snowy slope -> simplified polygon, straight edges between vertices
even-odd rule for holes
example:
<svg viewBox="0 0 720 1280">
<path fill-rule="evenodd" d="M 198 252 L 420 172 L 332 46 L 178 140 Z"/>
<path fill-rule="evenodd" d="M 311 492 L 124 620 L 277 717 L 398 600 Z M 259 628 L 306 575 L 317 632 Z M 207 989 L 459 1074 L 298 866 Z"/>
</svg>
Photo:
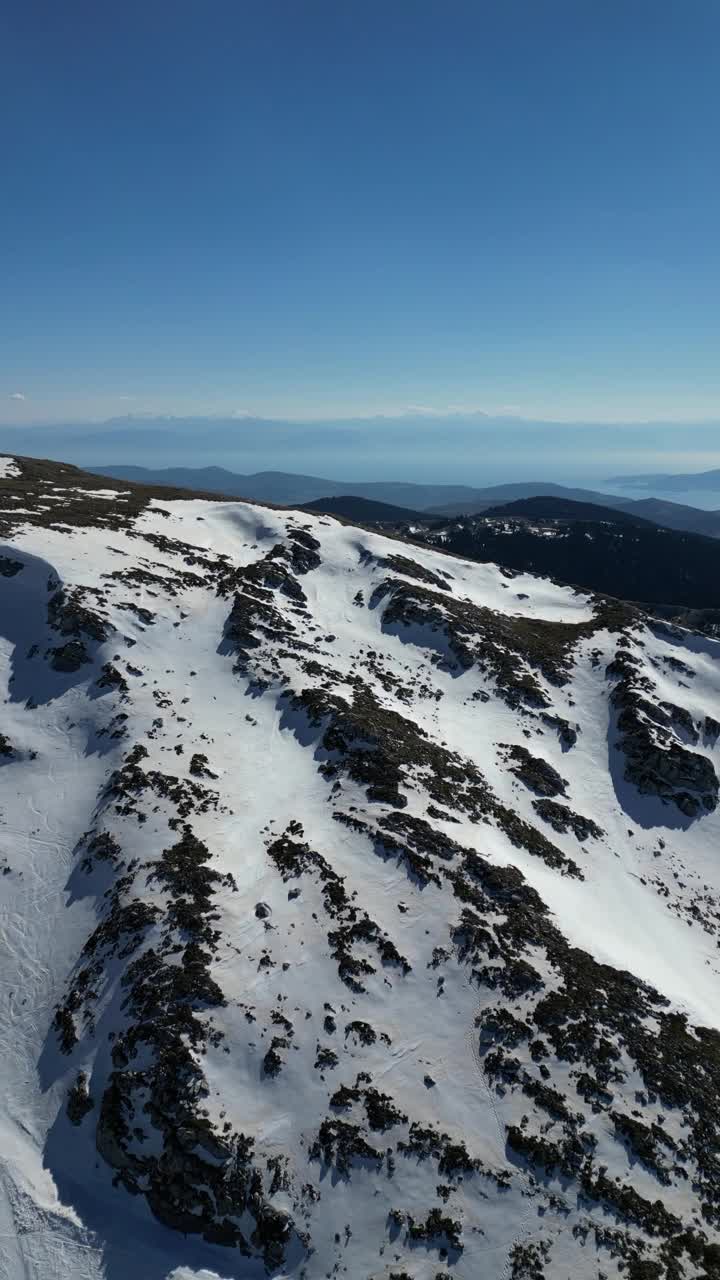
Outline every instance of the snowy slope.
<svg viewBox="0 0 720 1280">
<path fill-rule="evenodd" d="M 15 1280 L 188 1280 L 199 1277 L 530 1278 L 720 1277 L 718 782 L 720 759 L 720 643 L 653 623 L 622 604 L 401 543 L 326 518 L 233 502 L 154 498 L 136 486 L 98 487 L 97 478 L 21 459 L 0 464 L 0 662 L 4 684 L 0 748 L 0 1029 L 4 1088 L 0 1119 L 0 1276 Z"/>
</svg>

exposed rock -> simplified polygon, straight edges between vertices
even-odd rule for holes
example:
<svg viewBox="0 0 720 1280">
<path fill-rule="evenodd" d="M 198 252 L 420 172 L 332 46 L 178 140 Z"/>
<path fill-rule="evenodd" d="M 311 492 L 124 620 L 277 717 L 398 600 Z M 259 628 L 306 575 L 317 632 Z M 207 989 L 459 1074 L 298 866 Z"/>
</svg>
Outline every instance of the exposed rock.
<svg viewBox="0 0 720 1280">
<path fill-rule="evenodd" d="M 716 741 L 720 734 L 720 722 L 709 715 L 705 715 L 703 723 L 703 732 L 705 736 L 712 741 Z"/>
<path fill-rule="evenodd" d="M 63 673 L 73 673 L 92 661 L 83 642 L 79 640 L 71 640 L 61 646 L 55 647 L 49 650 L 50 664 L 54 670 Z"/>
<path fill-rule="evenodd" d="M 68 1117 L 73 1125 L 78 1126 L 95 1104 L 89 1093 L 87 1078 L 84 1072 L 79 1072 L 75 1082 L 68 1094 L 66 1109 Z"/>
<path fill-rule="evenodd" d="M 566 748 L 570 748 L 576 744 L 577 740 L 579 727 L 571 724 L 568 720 L 557 715 L 546 712 L 541 712 L 541 719 L 548 726 L 556 731 L 561 742 Z"/>
<path fill-rule="evenodd" d="M 545 798 L 533 800 L 533 807 L 540 817 L 550 824 L 558 833 L 566 833 L 569 829 L 581 843 L 590 838 L 600 839 L 604 833 L 603 829 L 591 819 L 573 812 L 569 807 L 551 799 Z"/>
<path fill-rule="evenodd" d="M 23 570 L 24 566 L 22 562 L 0 554 L 0 576 L 7 578 L 13 577 Z"/>
<path fill-rule="evenodd" d="M 112 631 L 109 622 L 87 604 L 86 599 L 90 593 L 88 589 L 77 587 L 69 591 L 62 588 L 54 592 L 48 603 L 47 612 L 49 626 L 64 636 L 84 636 L 97 642 L 107 640 Z"/>
<path fill-rule="evenodd" d="M 500 744 L 504 751 L 511 771 L 517 777 L 530 789 L 539 795 L 552 797 L 566 793 L 568 783 L 551 764 L 541 758 L 534 756 L 523 746 Z"/>
<path fill-rule="evenodd" d="M 634 784 L 642 794 L 656 795 L 673 803 L 686 816 L 693 818 L 703 812 L 715 810 L 718 800 L 718 779 L 712 762 L 705 756 L 692 752 L 673 742 L 666 745 L 658 745 L 646 729 L 638 727 L 634 732 L 626 733 L 620 741 L 626 757 L 625 777 Z"/>
<path fill-rule="evenodd" d="M 111 663 L 105 663 L 102 669 L 102 675 L 97 682 L 98 687 L 103 688 L 114 688 L 118 690 L 122 693 L 128 693 L 128 684 L 121 672 Z"/>
<path fill-rule="evenodd" d="M 625 778 L 636 786 L 640 794 L 655 795 L 673 804 L 686 816 L 691 818 L 716 809 L 720 785 L 712 761 L 706 756 L 688 749 L 678 738 L 672 727 L 674 722 L 686 725 L 680 709 L 671 705 L 668 709 L 652 699 L 653 686 L 647 677 L 638 678 L 638 658 L 621 649 L 607 669 L 609 676 L 621 676 L 612 693 L 612 702 L 618 710 L 617 726 L 620 736 L 617 744 L 625 757 Z"/>
</svg>

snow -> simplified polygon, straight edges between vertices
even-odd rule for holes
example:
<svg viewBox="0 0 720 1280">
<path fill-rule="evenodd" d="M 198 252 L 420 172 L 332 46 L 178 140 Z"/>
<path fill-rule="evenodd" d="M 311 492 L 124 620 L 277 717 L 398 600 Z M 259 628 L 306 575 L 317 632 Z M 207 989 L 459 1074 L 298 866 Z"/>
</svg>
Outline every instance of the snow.
<svg viewBox="0 0 720 1280">
<path fill-rule="evenodd" d="M 114 500 L 119 498 L 123 498 L 129 495 L 130 491 L 126 491 L 105 489 L 97 489 L 95 490 L 83 488 L 78 488 L 73 491 L 79 496 L 98 498 L 109 500 Z"/>
<path fill-rule="evenodd" d="M 287 614 L 311 643 L 313 656 L 333 670 L 342 697 L 357 674 L 375 682 L 366 654 L 371 650 L 408 686 L 428 685 L 439 698 L 417 696 L 409 706 L 394 687 L 375 686 L 385 705 L 478 764 L 501 802 L 536 825 L 531 794 L 508 772 L 499 743 L 524 745 L 568 779 L 568 805 L 600 823 L 606 835 L 581 847 L 573 835 L 550 834 L 560 850 L 581 865 L 585 880 L 561 876 L 491 825 L 474 823 L 461 811 L 436 827 L 497 864 L 518 866 L 573 944 L 656 985 L 673 1006 L 705 1025 L 720 1026 L 717 938 L 672 912 L 650 883 L 653 875 L 685 879 L 687 901 L 697 884 L 720 888 L 718 812 L 690 824 L 651 797 L 626 796 L 608 740 L 610 717 L 604 671 L 615 650 L 615 638 L 600 632 L 577 654 L 571 684 L 550 690 L 554 712 L 583 728 L 572 751 L 498 697 L 492 678 L 474 667 L 459 675 L 436 664 L 424 630 L 383 625 L 383 607 L 357 607 L 387 575 L 382 558 L 402 552 L 428 570 L 448 572 L 453 597 L 522 618 L 581 623 L 594 616 L 589 597 L 523 573 L 506 582 L 496 566 L 448 558 L 321 517 L 220 501 L 152 502 L 129 531 L 23 527 L 10 550 L 26 564 L 20 575 L 0 581 L 5 606 L 0 626 L 1 727 L 17 754 L 0 768 L 0 857 L 11 869 L 0 881 L 0 1039 L 5 1105 L 0 1115 L 0 1274 L 8 1280 L 237 1280 L 264 1275 L 262 1263 L 160 1226 L 141 1197 L 112 1186 L 113 1172 L 95 1153 L 91 1118 L 75 1131 L 64 1117 L 65 1095 L 79 1068 L 100 1082 L 108 1069 L 107 1028 L 117 1014 L 114 990 L 102 998 L 97 1036 L 84 1035 L 71 1061 L 58 1052 L 50 1022 L 101 912 L 106 881 L 79 874 L 77 844 L 95 820 L 102 788 L 135 741 L 149 748 L 148 768 L 185 773 L 192 752 L 206 752 L 224 808 L 192 816 L 193 830 L 212 850 L 214 868 L 234 876 L 239 892 L 219 895 L 217 927 L 224 942 L 212 971 L 228 1000 L 214 1020 L 226 1038 L 204 1058 L 210 1116 L 252 1135 L 265 1152 L 285 1155 L 322 1194 L 311 1213 L 314 1254 L 280 1274 L 317 1280 L 339 1267 L 355 1278 L 387 1277 L 394 1267 L 386 1220 L 391 1206 L 422 1215 L 435 1200 L 436 1175 L 431 1162 L 410 1165 L 387 1186 L 371 1171 L 355 1170 L 351 1181 L 324 1174 L 306 1158 L 332 1089 L 365 1071 L 411 1115 L 467 1141 L 473 1152 L 493 1168 L 506 1166 L 505 1124 L 519 1123 L 528 1099 L 490 1089 L 477 1054 L 478 988 L 455 960 L 446 968 L 443 999 L 436 995 L 433 949 L 448 944 L 448 922 L 433 884 L 421 889 L 394 860 L 377 856 L 365 836 L 330 818 L 330 783 L 317 771 L 319 730 L 291 712 L 279 684 L 260 688 L 234 669 L 222 635 L 232 602 L 210 588 L 175 583 L 186 557 L 154 544 L 153 536 L 177 539 L 239 568 L 256 562 L 292 529 L 306 528 L 321 543 L 321 565 L 301 577 L 308 612 Z M 324 857 L 413 967 L 405 978 L 379 967 L 362 999 L 349 992 L 330 957 L 320 884 L 310 875 L 285 884 L 268 858 L 265 843 L 298 818 L 310 846 Z M 470 1178 L 453 1193 L 451 1212 L 463 1220 L 464 1251 L 451 1265 L 456 1280 L 508 1275 L 511 1244 L 542 1235 L 541 1190 L 517 1169 L 503 1195 L 476 1196 Z M 57 674 L 30 648 L 58 643 L 46 624 L 47 580 L 106 592 L 105 611 L 115 630 L 87 668 Z M 681 655 L 695 674 L 682 686 L 663 662 L 678 646 L 646 634 L 644 658 L 661 699 L 681 703 L 695 719 L 720 714 L 720 644 L 689 640 Z M 161 804 L 142 825 L 130 816 L 111 818 L 126 857 L 151 862 L 168 843 L 167 812 Z M 264 1078 L 261 1065 L 271 1037 L 264 1032 L 280 994 L 296 1033 L 278 1080 Z M 598 1258 L 563 1231 L 549 1276 L 596 1277 Z M 313 1063 L 327 1003 L 337 1012 L 339 1068 L 324 1079 Z M 364 1018 L 391 1040 L 360 1051 L 342 1031 L 352 1018 Z M 95 685 L 102 663 L 113 661 L 130 686 L 127 703 Z M 279 659 L 295 690 L 314 684 L 291 647 Z M 412 1274 L 428 1280 L 444 1267 L 436 1252 L 415 1250 Z M 168 584 L 112 581 L 113 571 L 143 567 Z M 345 779 L 341 807 L 367 811 L 363 789 Z M 130 737 L 115 741 L 105 732 L 118 710 L 130 715 Z M 420 785 L 408 793 L 408 813 L 425 814 L 427 797 Z M 639 1192 L 652 1200 L 658 1188 L 647 1171 L 636 1171 Z M 599 1120 L 596 1131 L 608 1164 L 617 1150 Z M 270 932 L 253 910 L 259 900 L 271 906 Z M 151 626 L 121 605 L 129 603 L 156 615 Z M 272 941 L 274 968 L 257 966 L 268 939 Z M 697 745 L 720 768 L 720 746 Z M 110 500 L 115 490 L 77 491 Z M 563 1065 L 552 1084 L 571 1079 Z M 669 847 L 656 858 L 659 834 Z M 353 1236 L 335 1241 L 348 1222 Z M 618 1274 L 604 1254 L 601 1269 Z M 383 1149 L 388 1135 L 369 1135 Z M 273 1203 L 291 1207 L 284 1191 Z"/>
<path fill-rule="evenodd" d="M 21 471 L 17 462 L 13 457 L 5 456 L 0 456 L 0 479 L 7 479 L 17 477 L 21 475 Z"/>
<path fill-rule="evenodd" d="M 82 487 L 66 487 L 52 485 L 52 492 L 43 491 L 43 499 L 48 500 L 66 502 L 70 499 L 76 500 L 89 497 L 108 500 L 125 499 L 131 492 L 127 490 L 93 489 Z M 44 482 L 47 486 L 50 482 Z"/>
</svg>

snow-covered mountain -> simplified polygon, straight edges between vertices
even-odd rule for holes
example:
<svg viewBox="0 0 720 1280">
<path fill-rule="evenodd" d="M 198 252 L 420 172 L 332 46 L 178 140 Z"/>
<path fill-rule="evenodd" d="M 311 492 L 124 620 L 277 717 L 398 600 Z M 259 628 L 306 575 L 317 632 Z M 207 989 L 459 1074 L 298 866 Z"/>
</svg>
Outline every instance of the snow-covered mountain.
<svg viewBox="0 0 720 1280">
<path fill-rule="evenodd" d="M 720 642 L 653 622 L 622 603 L 405 544 L 323 517 L 225 501 L 159 496 L 52 464 L 6 459 L 0 467 L 0 649 L 4 695 L 0 742 L 0 1043 L 2 1047 L 0 1276 L 9 1280 L 179 1280 L 273 1276 L 370 1280 L 603 1280 L 678 1280 L 720 1276 L 719 810 Z"/>
</svg>

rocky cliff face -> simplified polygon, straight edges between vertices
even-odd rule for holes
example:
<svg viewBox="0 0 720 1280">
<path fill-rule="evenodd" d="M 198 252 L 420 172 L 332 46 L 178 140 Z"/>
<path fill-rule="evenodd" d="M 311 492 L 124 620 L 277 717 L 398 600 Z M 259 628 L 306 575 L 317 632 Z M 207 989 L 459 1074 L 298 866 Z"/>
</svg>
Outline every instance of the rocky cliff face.
<svg viewBox="0 0 720 1280">
<path fill-rule="evenodd" d="M 6 1089 L 0 1259 L 9 1278 L 79 1275 L 83 1280 L 342 1275 L 374 1280 L 575 1277 L 686 1280 L 720 1276 L 718 907 L 720 645 L 613 601 L 386 539 L 326 518 L 218 500 L 166 497 L 21 459 L 0 484 L 3 718 L 0 728 L 0 829 L 4 1000 L 0 1008 Z"/>
</svg>

